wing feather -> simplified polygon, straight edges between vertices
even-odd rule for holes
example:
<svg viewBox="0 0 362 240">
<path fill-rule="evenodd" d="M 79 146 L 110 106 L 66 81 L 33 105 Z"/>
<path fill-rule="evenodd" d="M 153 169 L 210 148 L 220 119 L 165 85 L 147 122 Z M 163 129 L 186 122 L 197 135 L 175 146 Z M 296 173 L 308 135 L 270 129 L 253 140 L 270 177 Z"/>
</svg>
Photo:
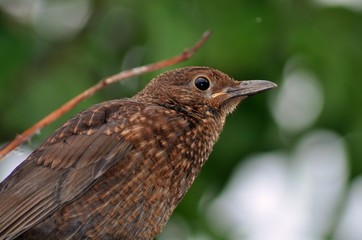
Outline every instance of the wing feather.
<svg viewBox="0 0 362 240">
<path fill-rule="evenodd" d="M 128 101 L 116 100 L 100 105 L 96 105 L 80 113 L 66 123 L 51 136 L 20 165 L 13 171 L 11 175 L 0 184 L 0 239 L 11 239 L 19 235 L 39 222 L 64 204 L 73 200 L 78 197 L 87 189 L 105 172 L 116 163 L 125 157 L 132 148 L 132 144 L 121 138 L 118 132 L 123 130 L 128 125 L 124 113 L 125 106 L 129 107 Z"/>
</svg>

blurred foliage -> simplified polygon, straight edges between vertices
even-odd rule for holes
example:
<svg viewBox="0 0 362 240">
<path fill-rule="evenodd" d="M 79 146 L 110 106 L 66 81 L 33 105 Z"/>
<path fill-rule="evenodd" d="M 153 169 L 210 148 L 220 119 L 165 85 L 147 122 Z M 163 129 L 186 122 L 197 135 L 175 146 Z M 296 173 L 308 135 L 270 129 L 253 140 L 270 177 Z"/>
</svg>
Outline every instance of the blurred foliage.
<svg viewBox="0 0 362 240">
<path fill-rule="evenodd" d="M 2 1 L 0 12 L 0 142 L 7 142 L 66 101 L 105 77 L 125 69 L 163 59 L 177 54 L 197 40 L 203 31 L 210 29 L 214 33 L 208 43 L 190 60 L 172 68 L 188 65 L 204 65 L 218 68 L 236 79 L 267 79 L 281 84 L 287 61 L 296 56 L 302 59 L 302 65 L 315 74 L 323 90 L 324 100 L 323 109 L 317 120 L 308 128 L 313 129 L 329 129 L 336 132 L 344 138 L 347 144 L 351 179 L 362 173 L 362 107 L 362 66 L 362 11 L 338 7 L 321 6 L 314 1 L 292 0 L 268 1 L 264 0 L 224 1 L 189 0 L 185 1 L 93 1 L 89 2 L 89 17 L 83 26 L 73 35 L 62 37 L 51 37 L 40 33 L 31 17 L 24 20 L 14 16 L 4 9 L 7 1 Z M 228 119 L 224 131 L 211 156 L 197 180 L 176 211 L 175 216 L 185 216 L 193 232 L 206 232 L 217 240 L 219 236 L 206 224 L 201 205 L 211 201 L 223 188 L 237 164 L 246 156 L 254 153 L 275 150 L 290 151 L 303 133 L 283 134 L 271 116 L 268 104 L 272 91 L 247 100 Z M 110 99 L 128 97 L 141 89 L 156 73 L 152 73 L 107 88 L 85 101 L 55 123 L 44 129 L 27 144 L 34 148 L 70 116 L 95 103 Z"/>
</svg>

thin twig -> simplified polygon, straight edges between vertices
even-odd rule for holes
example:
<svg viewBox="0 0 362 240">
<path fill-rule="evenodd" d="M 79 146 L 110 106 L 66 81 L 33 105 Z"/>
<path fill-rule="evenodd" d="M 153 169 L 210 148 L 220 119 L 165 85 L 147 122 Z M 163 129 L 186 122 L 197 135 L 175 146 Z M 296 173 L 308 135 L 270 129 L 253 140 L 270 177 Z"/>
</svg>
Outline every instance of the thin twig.
<svg viewBox="0 0 362 240">
<path fill-rule="evenodd" d="M 22 133 L 16 136 L 16 137 L 13 141 L 9 143 L 0 150 L 0 160 L 11 151 L 27 140 L 38 131 L 56 120 L 67 112 L 73 108 L 83 100 L 93 95 L 98 91 L 111 84 L 125 79 L 143 74 L 149 72 L 157 70 L 179 63 L 188 59 L 192 57 L 195 52 L 206 42 L 209 37 L 211 33 L 207 30 L 195 44 L 192 48 L 184 50 L 184 52 L 174 57 L 151 64 L 138 67 L 118 73 L 102 80 L 92 87 L 86 90 L 63 105 L 45 117 L 28 129 Z"/>
</svg>

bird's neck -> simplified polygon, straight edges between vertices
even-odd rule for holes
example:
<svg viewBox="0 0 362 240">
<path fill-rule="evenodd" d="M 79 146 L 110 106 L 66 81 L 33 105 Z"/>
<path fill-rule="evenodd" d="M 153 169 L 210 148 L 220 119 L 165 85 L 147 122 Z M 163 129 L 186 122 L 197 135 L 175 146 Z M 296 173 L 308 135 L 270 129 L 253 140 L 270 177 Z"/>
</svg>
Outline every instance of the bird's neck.
<svg viewBox="0 0 362 240">
<path fill-rule="evenodd" d="M 178 179 L 184 178 L 185 185 L 180 187 L 182 195 L 187 191 L 199 173 L 206 160 L 207 160 L 212 151 L 214 145 L 218 139 L 223 127 L 224 120 L 218 121 L 211 117 L 207 117 L 194 124 L 194 119 L 190 119 L 189 126 L 185 131 L 184 135 L 181 135 L 176 146 L 174 148 L 171 154 L 171 159 L 173 159 L 179 170 L 183 172 L 183 176 Z M 182 185 L 182 182 L 179 183 Z"/>
</svg>

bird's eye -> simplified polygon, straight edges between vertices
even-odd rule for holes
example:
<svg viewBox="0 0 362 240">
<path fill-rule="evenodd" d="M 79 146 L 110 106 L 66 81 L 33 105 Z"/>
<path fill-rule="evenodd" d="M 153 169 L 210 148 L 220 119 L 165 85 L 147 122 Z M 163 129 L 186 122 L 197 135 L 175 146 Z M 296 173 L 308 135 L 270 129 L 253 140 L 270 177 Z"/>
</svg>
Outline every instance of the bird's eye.
<svg viewBox="0 0 362 240">
<path fill-rule="evenodd" d="M 210 85 L 210 83 L 208 79 L 204 77 L 197 77 L 194 82 L 195 86 L 200 90 L 204 91 L 208 89 Z"/>
</svg>

